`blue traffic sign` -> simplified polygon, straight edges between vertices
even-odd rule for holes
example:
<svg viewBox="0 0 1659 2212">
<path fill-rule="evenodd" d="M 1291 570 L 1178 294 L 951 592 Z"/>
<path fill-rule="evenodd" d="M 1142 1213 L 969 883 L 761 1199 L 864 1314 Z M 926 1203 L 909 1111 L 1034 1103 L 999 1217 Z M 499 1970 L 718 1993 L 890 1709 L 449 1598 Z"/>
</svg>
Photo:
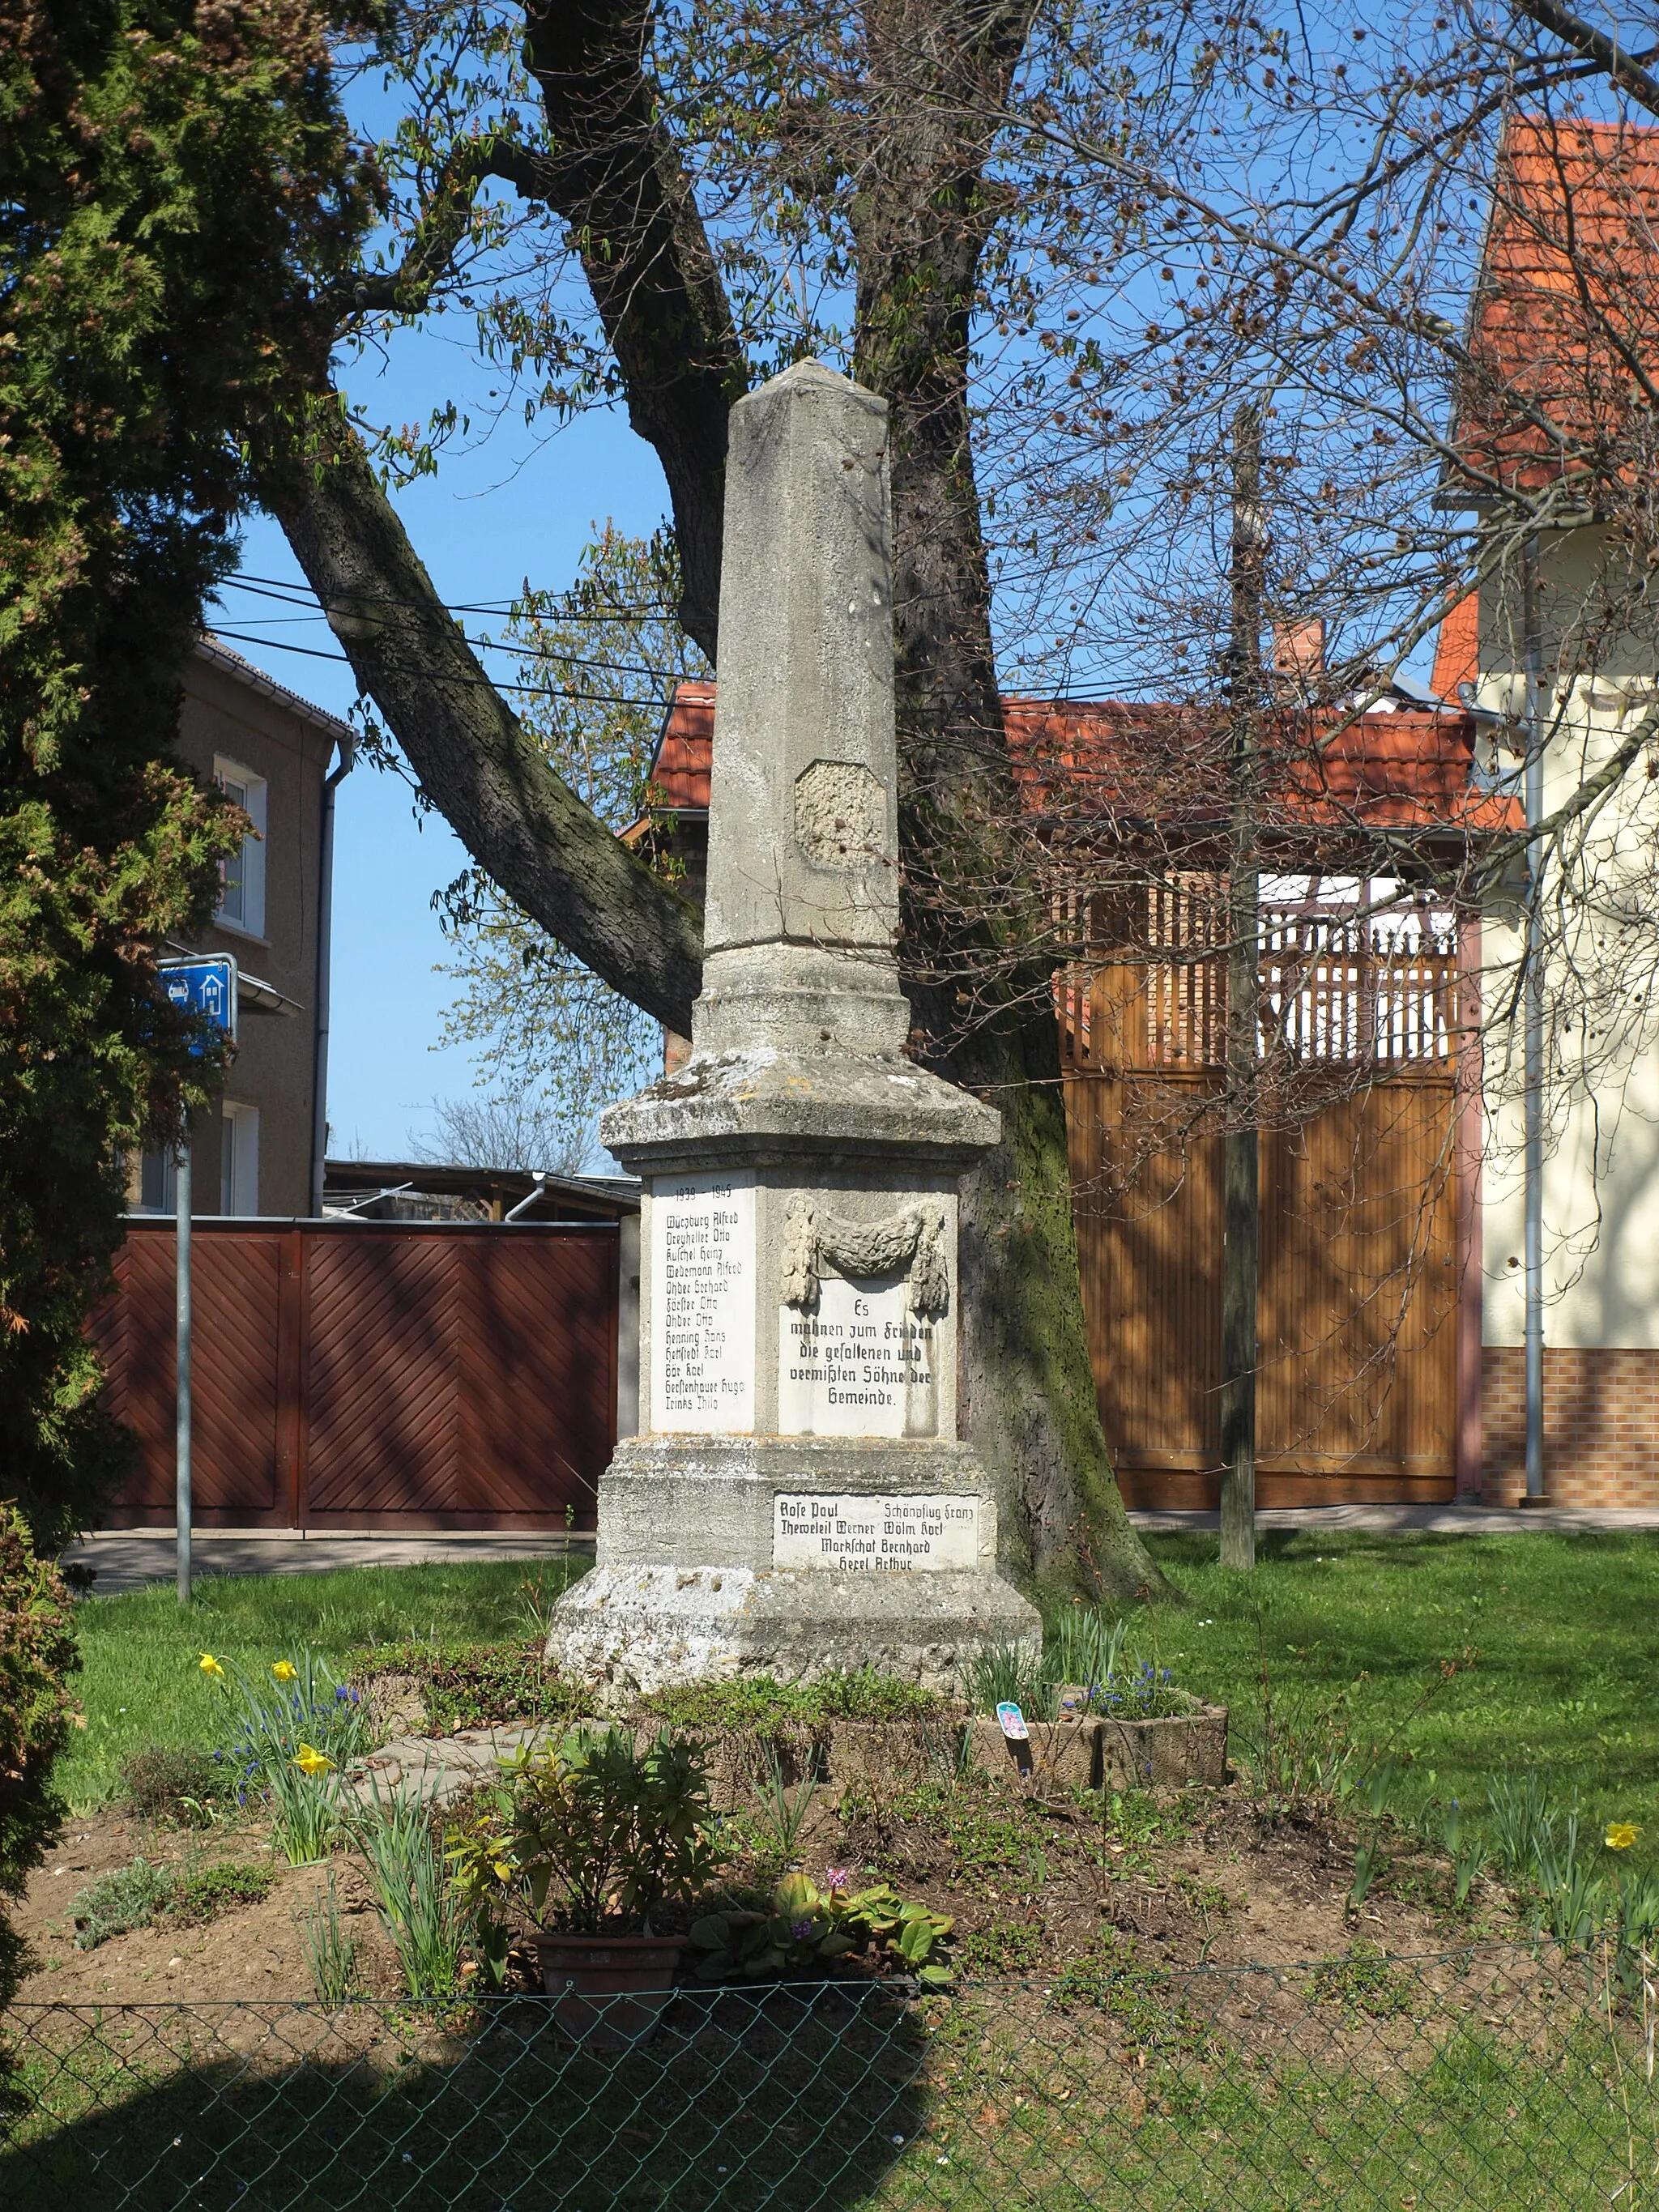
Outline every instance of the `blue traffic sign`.
<svg viewBox="0 0 1659 2212">
<path fill-rule="evenodd" d="M 235 959 L 228 955 L 163 960 L 157 964 L 167 1000 L 181 1013 L 203 1018 L 234 1039 L 237 1025 L 237 969 Z"/>
</svg>

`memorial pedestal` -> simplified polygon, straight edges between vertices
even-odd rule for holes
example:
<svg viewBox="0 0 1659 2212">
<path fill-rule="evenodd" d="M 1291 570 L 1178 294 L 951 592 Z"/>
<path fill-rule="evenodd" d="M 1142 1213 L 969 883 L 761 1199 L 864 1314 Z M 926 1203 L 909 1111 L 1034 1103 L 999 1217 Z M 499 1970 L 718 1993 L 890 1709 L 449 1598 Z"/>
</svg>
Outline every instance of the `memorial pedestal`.
<svg viewBox="0 0 1659 2212">
<path fill-rule="evenodd" d="M 805 362 L 734 408 L 728 469 L 702 991 L 694 1010 L 691 1055 L 678 1071 L 601 1118 L 602 1141 L 644 1181 L 641 1209 L 641 1431 L 620 1446 L 599 1486 L 597 1566 L 555 1608 L 549 1659 L 592 1680 L 642 1691 L 741 1669 L 802 1677 L 870 1664 L 946 1688 L 986 1644 L 1040 1640 L 1038 1615 L 998 1572 L 997 1499 L 987 1474 L 958 1433 L 957 1176 L 999 1141 L 998 1113 L 903 1057 L 912 1021 L 896 967 L 898 871 L 884 404 L 846 380 Z"/>
</svg>

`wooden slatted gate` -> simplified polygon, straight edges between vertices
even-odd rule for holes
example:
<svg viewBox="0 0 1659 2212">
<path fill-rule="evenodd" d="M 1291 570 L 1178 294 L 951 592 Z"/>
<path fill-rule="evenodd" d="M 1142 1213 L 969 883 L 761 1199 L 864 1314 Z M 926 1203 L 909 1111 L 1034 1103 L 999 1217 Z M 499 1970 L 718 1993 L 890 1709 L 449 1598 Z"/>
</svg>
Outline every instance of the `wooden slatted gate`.
<svg viewBox="0 0 1659 2212">
<path fill-rule="evenodd" d="M 1392 915 L 1382 933 L 1364 918 L 1288 908 L 1262 914 L 1262 1052 L 1301 1102 L 1261 1133 L 1257 1496 L 1261 1504 L 1442 1500 L 1454 1495 L 1457 1389 L 1456 951 L 1445 929 Z M 1127 1504 L 1213 1507 L 1218 1497 L 1224 1139 L 1218 1126 L 1224 1018 L 1224 961 L 1218 951 L 1225 888 L 1212 878 L 1156 893 L 1139 957 L 1076 972 L 1058 993 L 1075 1210 L 1091 1353 L 1105 1431 Z"/>
<path fill-rule="evenodd" d="M 613 1227 L 208 1220 L 197 1224 L 192 1242 L 192 1458 L 196 1516 L 202 1525 L 377 1528 L 511 1528 L 593 1527 L 596 1485 L 615 1445 L 618 1236 Z M 118 1289 L 92 1323 L 108 1368 L 106 1402 L 139 1436 L 141 1466 L 109 1516 L 111 1525 L 171 1524 L 173 1517 L 175 1236 L 171 1223 L 134 1221 L 116 1266 Z"/>
</svg>

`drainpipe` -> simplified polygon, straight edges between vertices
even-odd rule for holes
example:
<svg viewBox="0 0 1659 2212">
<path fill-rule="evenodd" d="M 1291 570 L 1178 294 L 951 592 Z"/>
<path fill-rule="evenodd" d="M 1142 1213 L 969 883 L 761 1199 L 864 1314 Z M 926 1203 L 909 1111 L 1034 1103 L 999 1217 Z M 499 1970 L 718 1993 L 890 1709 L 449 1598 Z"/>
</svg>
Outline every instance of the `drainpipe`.
<svg viewBox="0 0 1659 2212">
<path fill-rule="evenodd" d="M 1522 556 L 1526 744 L 1524 799 L 1528 831 L 1524 1010 L 1524 1191 L 1526 1500 L 1541 1504 L 1545 1495 L 1544 1438 L 1543 1156 L 1542 1099 L 1545 1000 L 1540 882 L 1543 857 L 1536 833 L 1544 816 L 1544 735 L 1541 725 L 1541 647 L 1537 598 L 1537 539 L 1528 539 Z"/>
<path fill-rule="evenodd" d="M 338 785 L 355 763 L 356 733 L 349 733 L 338 739 L 338 763 L 324 779 L 320 830 L 313 1079 L 313 1115 L 310 1201 L 310 1214 L 314 1219 L 322 1216 L 327 1131 L 326 1101 L 331 945 L 331 897 L 336 794 Z"/>
</svg>

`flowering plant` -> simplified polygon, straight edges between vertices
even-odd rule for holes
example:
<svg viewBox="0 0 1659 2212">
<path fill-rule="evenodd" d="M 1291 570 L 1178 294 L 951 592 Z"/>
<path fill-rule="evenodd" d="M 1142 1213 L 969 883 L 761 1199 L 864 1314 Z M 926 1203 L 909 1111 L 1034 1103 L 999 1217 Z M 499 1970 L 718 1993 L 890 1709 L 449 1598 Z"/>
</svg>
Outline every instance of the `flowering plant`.
<svg viewBox="0 0 1659 2212">
<path fill-rule="evenodd" d="M 227 1664 L 211 1653 L 201 1654 L 198 1668 L 227 1703 L 229 1738 L 213 1753 L 216 1761 L 230 1766 L 237 1776 L 237 1801 L 245 1806 L 251 1796 L 266 1797 L 274 1811 L 278 1841 L 291 1863 L 308 1864 L 325 1856 L 339 1823 L 338 1773 L 366 1748 L 368 1717 L 356 1690 L 337 1681 L 324 1661 L 307 1648 L 296 1662 L 284 1656 L 270 1664 L 268 1680 L 233 1662 Z"/>
<path fill-rule="evenodd" d="M 951 1969 L 932 1954 L 954 1926 L 951 1917 L 902 1897 L 886 1882 L 849 1893 L 845 1869 L 830 1868 L 822 1890 L 800 1871 L 785 1875 L 773 1892 L 769 1913 L 724 1911 L 705 1916 L 690 1928 L 690 1943 L 702 1953 L 698 1974 L 703 1980 L 755 1979 L 830 1965 L 859 1952 L 882 1954 L 926 1987 L 945 1987 L 951 1979 Z"/>
</svg>

